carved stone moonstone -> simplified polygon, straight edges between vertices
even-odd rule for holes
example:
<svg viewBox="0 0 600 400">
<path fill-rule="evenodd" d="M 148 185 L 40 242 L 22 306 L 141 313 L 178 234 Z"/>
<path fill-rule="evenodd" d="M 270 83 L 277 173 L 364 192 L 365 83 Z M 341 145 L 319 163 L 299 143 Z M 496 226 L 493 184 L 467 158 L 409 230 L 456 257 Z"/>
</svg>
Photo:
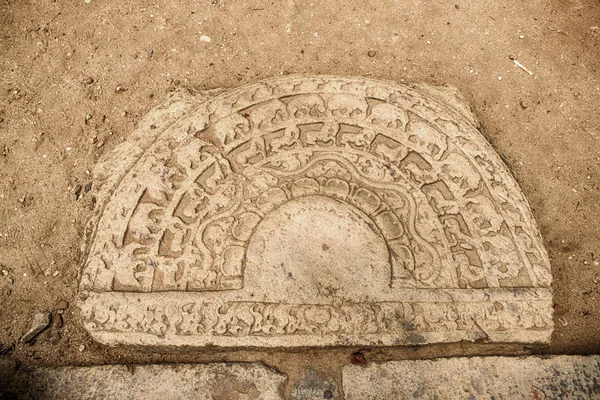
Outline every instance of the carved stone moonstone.
<svg viewBox="0 0 600 400">
<path fill-rule="evenodd" d="M 102 158 L 95 171 L 99 212 L 90 222 L 81 281 L 81 309 L 86 329 L 101 343 L 158 346 L 253 346 L 270 347 L 416 344 L 459 341 L 548 342 L 553 328 L 550 265 L 527 202 L 505 165 L 480 133 L 476 119 L 459 93 L 448 87 L 410 86 L 365 79 L 296 76 L 269 80 L 231 90 L 196 94 L 178 94 L 147 116 L 127 141 Z"/>
</svg>

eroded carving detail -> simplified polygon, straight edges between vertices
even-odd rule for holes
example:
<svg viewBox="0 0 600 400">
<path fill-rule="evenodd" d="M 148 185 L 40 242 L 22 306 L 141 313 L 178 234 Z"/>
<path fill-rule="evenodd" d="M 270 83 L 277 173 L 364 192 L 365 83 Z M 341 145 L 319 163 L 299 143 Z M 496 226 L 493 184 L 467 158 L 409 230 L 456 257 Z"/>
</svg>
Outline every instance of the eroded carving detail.
<svg viewBox="0 0 600 400">
<path fill-rule="evenodd" d="M 189 334 L 207 336 L 199 344 L 211 343 L 210 336 L 247 335 L 335 335 L 390 334 L 406 332 L 415 310 L 428 310 L 423 320 L 428 332 L 461 331 L 461 317 L 487 326 L 483 331 L 552 330 L 548 299 L 443 303 L 427 299 L 428 290 L 451 289 L 476 290 L 510 288 L 548 288 L 551 281 L 548 259 L 527 205 L 517 186 L 494 152 L 471 123 L 450 108 L 406 87 L 353 79 L 293 77 L 237 89 L 207 101 L 157 138 L 133 164 L 124 167 L 118 184 L 105 188 L 105 205 L 88 250 L 81 283 L 82 292 L 137 294 L 153 292 L 191 296 L 190 306 L 177 305 L 176 319 L 161 317 L 167 331 L 177 335 Z M 329 266 L 335 251 L 342 249 L 334 275 L 345 273 L 343 245 L 351 254 L 356 243 L 344 242 L 336 204 L 365 232 L 362 240 L 378 240 L 383 250 L 353 254 L 358 269 L 373 269 L 373 293 L 354 294 L 341 279 L 320 282 L 319 265 Z M 281 263 L 264 254 L 277 229 L 296 229 L 293 234 L 311 241 L 310 230 L 320 221 L 310 221 L 310 212 L 335 214 L 321 236 L 323 252 L 310 261 L 286 260 L 285 252 L 310 251 L 304 247 L 281 249 Z M 146 307 L 118 318 L 124 307 L 97 302 L 88 314 L 90 330 L 166 334 L 146 327 L 154 325 L 143 316 L 158 309 L 140 296 Z M 322 295 L 317 304 L 292 303 L 264 287 L 284 284 L 259 275 L 263 270 L 290 280 L 306 273 Z M 303 219 L 287 225 L 285 219 L 275 226 L 266 218 L 284 208 L 291 219 Z M 422 299 L 415 303 L 399 301 L 397 295 L 404 290 L 417 290 Z M 325 325 L 314 324 L 306 315 L 327 315 Z M 546 313 L 534 318 L 536 306 Z M 483 328 L 470 326 L 471 334 Z"/>
<path fill-rule="evenodd" d="M 486 339 L 488 331 L 527 330 L 546 330 L 553 324 L 550 317 L 536 313 L 536 301 L 495 301 L 495 302 L 411 303 L 389 302 L 339 305 L 260 303 L 251 302 L 164 304 L 158 303 L 149 305 L 145 309 L 135 310 L 135 305 L 128 308 L 117 302 L 107 307 L 96 307 L 91 310 L 89 317 L 94 329 L 111 332 L 146 333 L 162 336 L 170 331 L 175 335 L 244 336 L 324 335 L 341 334 L 345 335 L 441 332 L 479 332 L 480 339 Z"/>
</svg>

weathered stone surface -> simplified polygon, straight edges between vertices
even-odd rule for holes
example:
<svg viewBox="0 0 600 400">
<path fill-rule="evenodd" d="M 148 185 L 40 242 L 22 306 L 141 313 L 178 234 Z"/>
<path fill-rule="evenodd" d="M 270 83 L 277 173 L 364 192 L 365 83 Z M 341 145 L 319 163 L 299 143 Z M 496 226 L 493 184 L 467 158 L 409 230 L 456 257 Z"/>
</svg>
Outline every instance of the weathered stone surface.
<svg viewBox="0 0 600 400">
<path fill-rule="evenodd" d="M 94 190 L 99 200 L 98 214 L 91 220 L 80 287 L 82 300 L 79 304 L 85 328 L 101 343 L 158 346 L 266 346 L 394 345 L 460 341 L 547 342 L 553 329 L 549 260 L 525 198 L 500 158 L 479 132 L 476 119 L 455 89 L 421 85 L 412 87 L 374 80 L 300 76 L 269 80 L 212 96 L 182 95 L 148 116 L 128 141 L 103 158 L 95 170 Z"/>
<path fill-rule="evenodd" d="M 260 364 L 208 364 L 202 365 L 183 364 L 179 365 L 153 365 L 128 367 L 123 365 L 91 367 L 65 367 L 53 369 L 37 369 L 29 377 L 30 392 L 34 398 L 55 399 L 132 399 L 179 399 L 244 400 L 259 399 L 264 400 L 283 399 L 283 386 L 286 376 L 269 369 Z"/>
<path fill-rule="evenodd" d="M 532 357 L 522 358 L 498 357 L 455 358 L 431 360 L 413 360 L 386 362 L 379 364 L 371 364 L 366 367 L 348 366 L 343 369 L 343 388 L 346 400 L 430 399 L 591 399 L 600 398 L 600 356 L 559 356 L 544 358 Z"/>
<path fill-rule="evenodd" d="M 305 368 L 303 378 L 292 387 L 289 399 L 292 400 L 306 400 L 329 399 L 336 400 L 340 399 L 335 380 L 333 378 L 324 376 L 318 373 L 311 368 Z"/>
</svg>

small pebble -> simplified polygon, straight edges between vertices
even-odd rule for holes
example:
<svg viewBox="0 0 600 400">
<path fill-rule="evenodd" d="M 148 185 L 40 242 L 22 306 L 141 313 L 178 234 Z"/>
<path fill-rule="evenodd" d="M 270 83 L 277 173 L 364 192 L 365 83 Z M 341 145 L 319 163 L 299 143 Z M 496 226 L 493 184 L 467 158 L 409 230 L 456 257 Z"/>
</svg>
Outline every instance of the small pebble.
<svg viewBox="0 0 600 400">
<path fill-rule="evenodd" d="M 69 304 L 67 301 L 63 300 L 61 300 L 54 306 L 54 310 L 64 310 L 69 308 Z"/>
<path fill-rule="evenodd" d="M 116 86 L 115 91 L 116 92 L 118 93 L 127 91 L 127 88 L 121 85 L 117 85 L 119 86 Z"/>
<path fill-rule="evenodd" d="M 83 345 L 80 345 L 78 349 L 79 349 L 80 352 L 83 352 L 85 349 L 85 345 L 81 344 Z"/>
<path fill-rule="evenodd" d="M 52 324 L 54 329 L 61 329 L 64 325 L 64 323 L 63 318 L 61 314 L 57 313 L 53 318 Z"/>
<path fill-rule="evenodd" d="M 94 79 L 91 77 L 87 77 L 84 81 L 85 84 L 89 85 L 93 83 L 94 83 Z"/>
<path fill-rule="evenodd" d="M 26 333 L 25 333 L 21 339 L 22 342 L 29 342 L 32 340 L 50 325 L 51 319 L 51 314 L 47 312 L 42 312 L 35 314 L 31 322 L 30 327 Z"/>
<path fill-rule="evenodd" d="M 83 186 L 81 184 L 77 184 L 73 189 L 73 193 L 77 199 L 79 196 L 82 190 Z"/>
<path fill-rule="evenodd" d="M 201 41 L 209 43 L 213 40 L 208 36 L 204 35 L 201 35 L 200 38 Z"/>
<path fill-rule="evenodd" d="M 58 343 L 60 341 L 61 337 L 61 333 L 57 331 L 57 332 L 54 333 L 50 339 L 50 343 L 54 345 Z"/>
<path fill-rule="evenodd" d="M 367 53 L 369 57 L 375 57 L 376 53 L 375 51 L 371 50 L 369 51 L 367 52 L 369 53 Z"/>
<path fill-rule="evenodd" d="M 367 362 L 365 356 L 360 352 L 355 352 L 350 356 L 350 360 L 351 364 L 356 365 L 365 365 Z"/>
</svg>

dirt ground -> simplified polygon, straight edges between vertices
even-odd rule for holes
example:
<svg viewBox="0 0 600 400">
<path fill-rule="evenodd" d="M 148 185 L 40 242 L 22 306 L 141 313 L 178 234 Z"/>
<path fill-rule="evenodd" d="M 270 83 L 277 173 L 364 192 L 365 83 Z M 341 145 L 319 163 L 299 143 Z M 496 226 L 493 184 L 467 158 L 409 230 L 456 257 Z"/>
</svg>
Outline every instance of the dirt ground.
<svg viewBox="0 0 600 400">
<path fill-rule="evenodd" d="M 403 82 L 447 83 L 458 87 L 472 104 L 493 144 L 506 158 L 531 205 L 551 257 L 555 303 L 555 331 L 549 346 L 495 345 L 465 343 L 419 347 L 363 349 L 367 361 L 393 359 L 478 354 L 512 355 L 533 353 L 584 354 L 600 352 L 600 88 L 600 3 L 593 0 L 431 2 L 386 0 L 374 2 L 226 0 L 133 2 L 128 0 L 54 1 L 3 0 L 0 6 L 0 270 L 0 356 L 26 367 L 37 365 L 85 365 L 109 363 L 184 362 L 260 360 L 289 374 L 293 381 L 306 364 L 337 377 L 355 349 L 279 351 L 208 351 L 184 354 L 154 354 L 96 345 L 77 323 L 72 306 L 63 315 L 63 327 L 57 320 L 30 345 L 18 342 L 36 311 L 52 311 L 60 300 L 75 302 L 80 244 L 84 226 L 94 203 L 86 191 L 93 182 L 92 167 L 99 156 L 121 142 L 150 108 L 163 102 L 176 87 L 227 88 L 281 74 L 302 73 L 373 77 Z M 534 73 L 518 68 L 511 57 Z"/>
</svg>

